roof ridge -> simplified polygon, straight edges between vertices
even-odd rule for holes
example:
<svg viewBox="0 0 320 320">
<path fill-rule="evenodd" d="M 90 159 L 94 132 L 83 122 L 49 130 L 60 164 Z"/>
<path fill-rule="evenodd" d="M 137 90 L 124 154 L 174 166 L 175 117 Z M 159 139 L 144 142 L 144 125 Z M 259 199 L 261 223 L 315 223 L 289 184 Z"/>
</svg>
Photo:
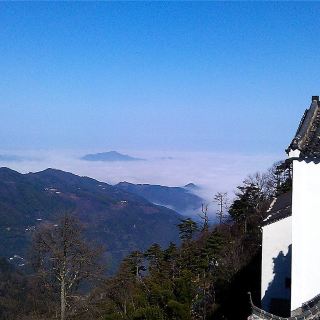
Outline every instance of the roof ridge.
<svg viewBox="0 0 320 320">
<path fill-rule="evenodd" d="M 303 311 L 298 315 L 287 317 L 286 318 L 274 315 L 254 305 L 251 298 L 251 294 L 249 293 L 250 299 L 249 297 L 252 313 L 252 315 L 257 317 L 259 318 L 252 318 L 252 317 L 248 319 L 255 320 L 305 320 L 320 319 L 320 294 L 314 297 L 313 299 L 309 300 L 309 302 L 312 301 L 316 304 L 312 306 L 310 306 L 303 304 L 301 308 Z M 307 308 L 304 311 L 303 308 Z M 299 310 L 300 308 L 296 309 Z"/>
<path fill-rule="evenodd" d="M 300 122 L 296 133 L 289 146 L 286 150 L 288 154 L 290 150 L 298 150 L 301 152 L 300 157 L 304 158 L 311 157 L 320 157 L 320 107 L 319 96 L 312 96 L 312 102 L 309 108 L 305 110 L 305 111 Z"/>
</svg>

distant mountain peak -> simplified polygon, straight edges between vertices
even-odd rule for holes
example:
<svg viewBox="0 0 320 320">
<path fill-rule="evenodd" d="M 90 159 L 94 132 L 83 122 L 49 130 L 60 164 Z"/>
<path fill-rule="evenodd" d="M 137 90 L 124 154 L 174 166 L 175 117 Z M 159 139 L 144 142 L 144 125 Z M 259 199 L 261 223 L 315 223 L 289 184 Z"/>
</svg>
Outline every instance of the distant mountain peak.
<svg viewBox="0 0 320 320">
<path fill-rule="evenodd" d="M 153 243 L 158 243 L 162 246 L 167 246 L 170 241 L 179 242 L 177 226 L 181 217 L 177 212 L 154 204 L 137 195 L 88 177 L 83 177 L 64 171 L 50 168 L 39 172 L 22 174 L 4 167 L 0 169 L 0 220 L 1 232 L 0 251 L 2 256 L 9 257 L 16 255 L 25 256 L 27 252 L 27 247 L 32 236 L 32 231 L 42 221 L 54 222 L 57 217 L 65 212 L 70 212 L 78 218 L 84 224 L 86 236 L 103 245 L 106 244 L 112 259 L 111 270 L 115 271 L 117 265 L 126 254 L 134 249 L 144 251 Z M 156 231 L 153 226 L 157 226 Z"/>
<path fill-rule="evenodd" d="M 68 172 L 58 169 L 52 168 L 48 168 L 41 171 L 33 173 L 31 173 L 29 174 L 40 176 L 61 176 L 68 177 L 66 176 L 73 177 L 78 177 L 78 176 L 70 172 Z"/>
<path fill-rule="evenodd" d="M 46 169 L 45 169 L 41 171 L 37 172 L 40 173 L 60 173 L 65 172 L 59 169 L 52 168 L 48 168 Z"/>
<path fill-rule="evenodd" d="M 117 186 L 130 186 L 135 184 L 126 181 L 122 181 L 118 183 Z"/>
<path fill-rule="evenodd" d="M 143 184 L 134 184 L 127 182 L 121 182 L 114 186 L 128 192 L 130 192 L 140 196 L 155 204 L 164 206 L 172 209 L 180 213 L 185 213 L 192 212 L 200 208 L 204 200 L 197 195 L 191 192 L 198 188 L 195 184 L 188 184 L 189 187 L 171 187 L 159 185 Z"/>
<path fill-rule="evenodd" d="M 184 188 L 192 190 L 199 189 L 199 186 L 198 186 L 193 183 L 189 183 L 185 185 Z"/>
<path fill-rule="evenodd" d="M 7 167 L 0 167 L 0 172 L 5 172 L 18 173 L 18 172 Z"/>
<path fill-rule="evenodd" d="M 91 154 L 84 155 L 81 159 L 83 160 L 90 161 L 111 161 L 109 162 L 116 161 L 139 161 L 144 160 L 146 159 L 137 158 L 124 154 L 122 154 L 116 151 L 109 151 L 107 152 L 106 152 Z"/>
<path fill-rule="evenodd" d="M 1 177 L 6 176 L 6 177 L 9 176 L 20 176 L 22 175 L 18 172 L 7 167 L 0 167 L 0 175 Z"/>
</svg>

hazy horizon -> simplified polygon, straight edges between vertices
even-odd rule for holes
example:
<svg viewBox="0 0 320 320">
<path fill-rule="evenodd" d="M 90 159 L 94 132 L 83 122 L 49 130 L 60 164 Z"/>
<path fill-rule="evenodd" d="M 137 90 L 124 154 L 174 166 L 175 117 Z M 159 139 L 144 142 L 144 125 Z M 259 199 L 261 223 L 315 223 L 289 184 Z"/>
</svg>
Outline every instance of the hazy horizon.
<svg viewBox="0 0 320 320">
<path fill-rule="evenodd" d="M 208 201 L 212 200 L 215 192 L 228 192 L 230 197 L 234 196 L 233 192 L 249 174 L 253 174 L 258 171 L 266 171 L 276 161 L 284 159 L 281 155 L 262 154 L 258 155 L 234 153 L 235 154 L 200 152 L 148 151 L 119 150 L 131 156 L 147 159 L 144 161 L 118 161 L 110 162 L 81 160 L 80 158 L 91 150 L 50 151 L 19 151 L 14 154 L 4 150 L 0 151 L 0 155 L 13 155 L 20 156 L 21 160 L 4 161 L 0 159 L 0 167 L 4 166 L 22 173 L 35 172 L 50 168 L 64 170 L 82 176 L 87 176 L 110 184 L 114 184 L 124 181 L 135 183 L 157 184 L 169 186 L 183 186 L 192 182 L 201 187 L 200 194 Z M 108 150 L 93 150 L 98 151 L 110 151 Z"/>
<path fill-rule="evenodd" d="M 236 187 L 246 175 L 270 167 L 273 162 L 285 157 L 284 150 L 292 138 L 305 108 L 309 106 L 312 95 L 317 95 L 320 78 L 317 40 L 320 28 L 316 18 L 320 3 L 226 2 L 104 2 L 91 3 L 77 2 L 1 2 L 0 7 L 0 38 L 1 42 L 0 81 L 0 150 L 12 154 L 23 152 L 32 154 L 36 160 L 16 161 L 0 161 L 1 166 L 7 165 L 24 172 L 40 170 L 50 166 L 103 180 L 179 185 L 191 182 L 205 185 L 210 194 L 219 189 L 230 190 Z M 152 162 L 102 165 L 78 161 L 74 156 L 81 150 L 82 154 L 114 150 L 133 155 L 151 156 Z M 159 158 L 177 157 L 171 160 L 152 159 L 152 152 Z"/>
</svg>

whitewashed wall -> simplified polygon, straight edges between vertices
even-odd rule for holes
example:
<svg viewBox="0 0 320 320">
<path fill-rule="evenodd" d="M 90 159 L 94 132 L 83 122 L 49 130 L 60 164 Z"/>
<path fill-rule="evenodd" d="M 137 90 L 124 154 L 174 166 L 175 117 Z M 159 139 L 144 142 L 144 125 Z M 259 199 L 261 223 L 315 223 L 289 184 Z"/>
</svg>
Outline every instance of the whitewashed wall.
<svg viewBox="0 0 320 320">
<path fill-rule="evenodd" d="M 308 163 L 301 161 L 293 160 L 293 172 L 292 229 L 292 287 L 291 310 L 301 307 L 302 304 L 320 293 L 320 164 L 316 164 L 312 162 Z"/>
<path fill-rule="evenodd" d="M 262 265 L 261 282 L 261 296 L 262 308 L 267 311 L 270 311 L 269 306 L 271 298 L 277 298 L 290 299 L 290 289 L 285 287 L 285 278 L 290 277 L 291 271 L 290 267 L 291 265 L 291 250 L 290 252 L 292 240 L 291 233 L 291 217 L 285 218 L 269 225 L 263 227 Z M 284 261 L 284 259 L 289 259 L 290 261 Z M 277 265 L 274 264 L 278 261 Z M 279 271 L 279 266 L 281 270 Z"/>
</svg>

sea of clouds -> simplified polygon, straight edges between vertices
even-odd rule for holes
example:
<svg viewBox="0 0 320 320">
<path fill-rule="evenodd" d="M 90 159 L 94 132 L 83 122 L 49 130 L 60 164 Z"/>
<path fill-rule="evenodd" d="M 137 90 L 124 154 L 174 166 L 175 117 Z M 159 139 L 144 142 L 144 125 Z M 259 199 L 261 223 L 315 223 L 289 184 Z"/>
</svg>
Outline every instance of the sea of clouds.
<svg viewBox="0 0 320 320">
<path fill-rule="evenodd" d="M 88 176 L 110 184 L 115 184 L 121 181 L 125 181 L 133 183 L 145 183 L 172 186 L 183 186 L 191 182 L 201 187 L 199 191 L 201 196 L 210 201 L 216 192 L 228 192 L 231 199 L 238 185 L 245 179 L 248 174 L 252 174 L 258 171 L 264 171 L 276 161 L 280 160 L 282 155 L 272 154 L 251 154 L 203 152 L 145 151 L 120 150 L 120 152 L 134 157 L 146 159 L 145 161 L 118 161 L 114 162 L 88 161 L 79 159 L 84 155 L 93 151 L 91 150 L 54 151 L 42 150 L 16 151 L 0 150 L 0 167 L 8 167 L 22 173 L 35 172 L 50 168 L 59 169 L 83 176 Z"/>
</svg>

